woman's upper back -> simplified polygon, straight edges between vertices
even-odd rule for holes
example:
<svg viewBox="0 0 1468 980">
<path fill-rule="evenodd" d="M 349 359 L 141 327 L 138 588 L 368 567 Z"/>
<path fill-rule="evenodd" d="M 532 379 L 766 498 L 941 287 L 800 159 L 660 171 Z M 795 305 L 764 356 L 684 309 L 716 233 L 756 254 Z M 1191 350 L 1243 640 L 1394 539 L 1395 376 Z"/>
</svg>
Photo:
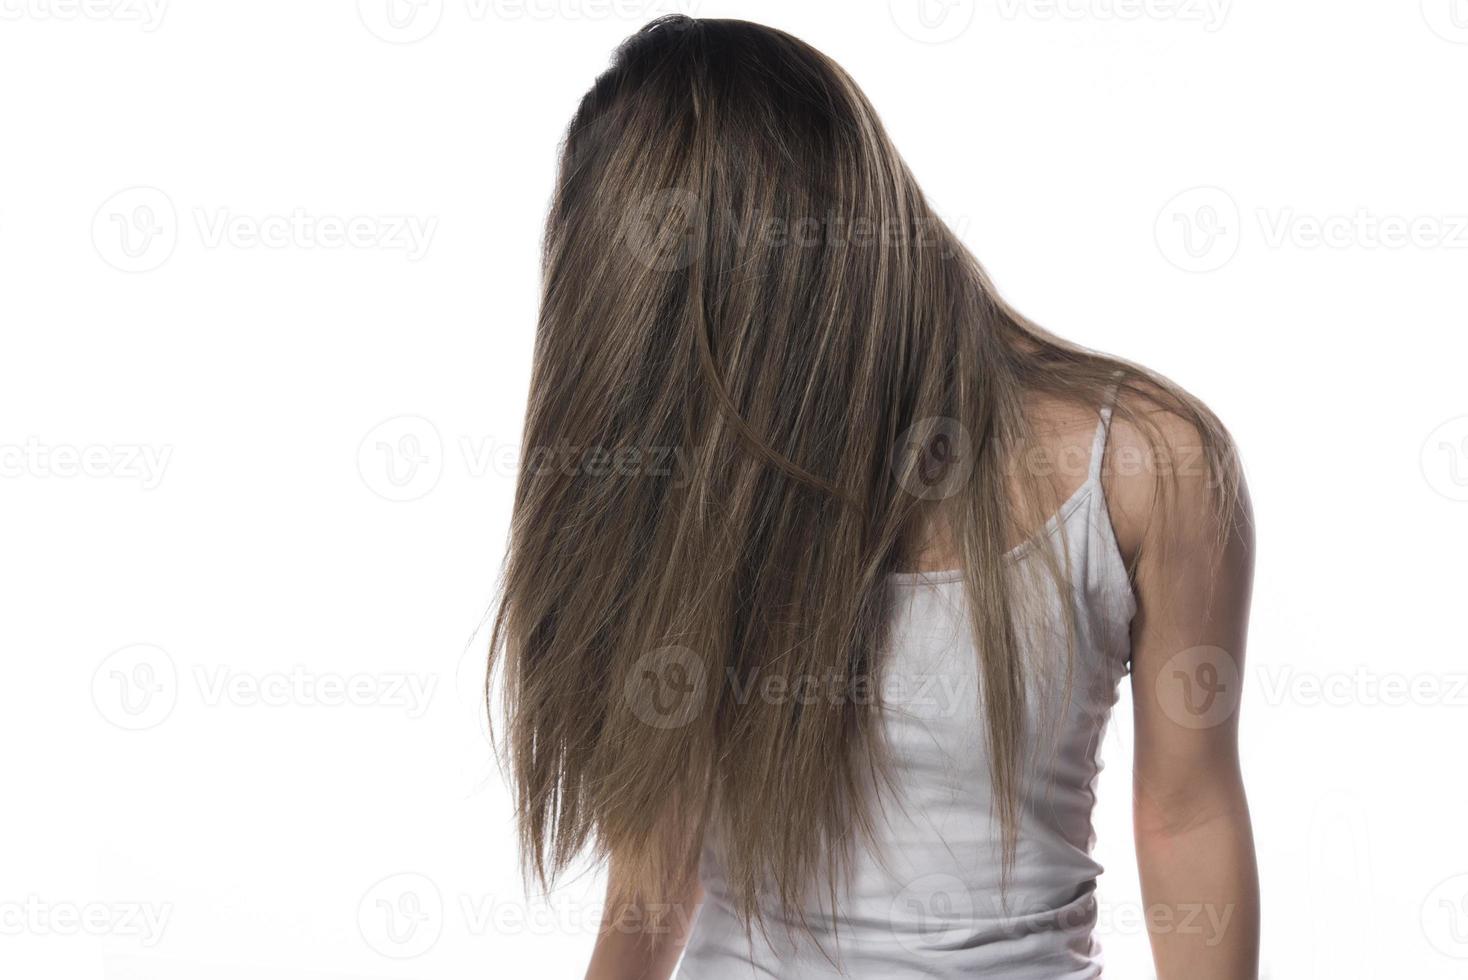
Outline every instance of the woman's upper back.
<svg viewBox="0 0 1468 980">
<path fill-rule="evenodd" d="M 1126 668 L 1129 624 L 1136 607 L 1106 504 L 1101 465 L 1107 425 L 1094 427 L 1083 455 L 1049 453 L 1050 459 L 1072 458 L 1082 473 L 1052 518 L 1008 551 L 1005 559 L 1018 587 L 1034 593 L 1021 618 L 1022 645 L 1032 665 L 1024 722 L 1026 757 L 1017 846 L 1006 887 L 1001 887 L 1002 850 L 989 773 L 978 664 L 959 571 L 904 572 L 890 576 L 894 619 L 879 686 L 891 781 L 877 793 L 872 838 L 858 843 L 837 896 L 813 892 L 803 910 L 812 933 L 792 940 L 781 932 L 791 921 L 772 922 L 768 938 L 745 938 L 726 884 L 717 840 L 707 842 L 701 870 L 705 898 L 679 975 L 682 980 L 730 980 L 749 977 L 820 978 L 840 976 L 925 977 L 992 976 L 1015 980 L 1097 976 L 1094 885 L 1101 868 L 1091 859 L 1091 815 L 1103 730 Z M 1065 571 L 1059 586 L 1035 566 L 1047 547 Z"/>
</svg>

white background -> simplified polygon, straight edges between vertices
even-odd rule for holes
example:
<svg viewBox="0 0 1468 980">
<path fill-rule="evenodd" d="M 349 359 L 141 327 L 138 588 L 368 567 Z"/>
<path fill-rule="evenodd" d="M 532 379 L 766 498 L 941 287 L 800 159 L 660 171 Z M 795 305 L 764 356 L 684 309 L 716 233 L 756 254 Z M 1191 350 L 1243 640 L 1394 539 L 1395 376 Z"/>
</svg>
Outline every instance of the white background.
<svg viewBox="0 0 1468 980">
<path fill-rule="evenodd" d="M 0 732 L 6 762 L 0 871 L 0 975 L 33 978 L 580 977 L 595 929 L 601 885 L 591 876 L 527 904 L 518 877 L 506 797 L 475 714 L 482 633 L 507 527 L 537 299 L 537 248 L 563 125 L 618 40 L 660 12 L 747 17 L 789 30 L 832 55 L 864 86 L 929 195 L 1021 309 L 1067 337 L 1155 366 L 1206 399 L 1238 436 L 1256 500 L 1260 557 L 1242 736 L 1264 888 L 1264 967 L 1271 978 L 1461 977 L 1468 973 L 1463 562 L 1468 550 L 1468 342 L 1466 338 L 1468 6 L 1463 0 L 1059 0 L 945 0 L 841 3 L 426 0 L 390 21 L 386 3 L 0 0 L 0 467 Z M 1129 833 L 1128 703 L 1111 734 L 1097 815 L 1106 955 L 1111 976 L 1150 977 Z"/>
</svg>

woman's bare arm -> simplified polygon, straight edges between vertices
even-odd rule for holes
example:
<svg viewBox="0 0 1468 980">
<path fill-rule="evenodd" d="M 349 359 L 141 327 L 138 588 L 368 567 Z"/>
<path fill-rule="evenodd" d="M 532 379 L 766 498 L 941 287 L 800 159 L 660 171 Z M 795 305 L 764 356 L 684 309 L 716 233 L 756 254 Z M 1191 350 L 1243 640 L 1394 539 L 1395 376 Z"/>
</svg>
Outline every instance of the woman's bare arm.
<svg viewBox="0 0 1468 980">
<path fill-rule="evenodd" d="M 1253 566 L 1251 514 L 1246 489 L 1231 513 L 1221 514 L 1211 501 L 1209 479 L 1195 462 L 1197 441 L 1190 428 L 1173 419 L 1160 419 L 1177 479 L 1165 516 L 1155 511 L 1153 469 L 1110 478 L 1113 520 L 1124 555 L 1136 558 L 1134 581 L 1139 610 L 1133 624 L 1132 677 L 1135 723 L 1134 824 L 1146 920 L 1159 980 L 1252 980 L 1258 975 L 1259 897 L 1253 837 L 1236 745 Z M 1113 434 L 1112 452 L 1142 449 L 1139 434 L 1118 423 Z"/>
<path fill-rule="evenodd" d="M 687 885 L 675 894 L 661 896 L 656 900 L 638 900 L 613 903 L 618 884 L 614 865 L 608 884 L 608 902 L 585 980 L 668 980 L 677 964 L 702 897 L 702 891 L 695 875 L 690 875 Z"/>
</svg>

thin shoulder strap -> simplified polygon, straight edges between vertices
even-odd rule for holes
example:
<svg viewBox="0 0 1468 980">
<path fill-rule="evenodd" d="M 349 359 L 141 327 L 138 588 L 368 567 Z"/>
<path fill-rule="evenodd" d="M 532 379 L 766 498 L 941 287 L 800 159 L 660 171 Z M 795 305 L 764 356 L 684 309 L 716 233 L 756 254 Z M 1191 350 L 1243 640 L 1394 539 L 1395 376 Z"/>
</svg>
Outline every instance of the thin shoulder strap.
<svg viewBox="0 0 1468 980">
<path fill-rule="evenodd" d="M 1100 479 L 1113 408 L 1118 391 L 1120 372 L 1117 372 L 1118 381 L 1112 383 L 1108 388 L 1099 409 L 1100 420 L 1096 430 L 1091 451 L 1089 479 L 1094 482 Z"/>
</svg>

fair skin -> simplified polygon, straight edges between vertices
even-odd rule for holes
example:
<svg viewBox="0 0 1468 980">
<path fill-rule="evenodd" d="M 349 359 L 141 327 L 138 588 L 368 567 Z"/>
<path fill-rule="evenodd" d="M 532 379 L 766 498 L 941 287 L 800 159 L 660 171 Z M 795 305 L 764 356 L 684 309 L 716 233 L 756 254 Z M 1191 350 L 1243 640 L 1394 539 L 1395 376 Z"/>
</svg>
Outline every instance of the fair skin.
<svg viewBox="0 0 1468 980">
<path fill-rule="evenodd" d="M 1238 756 L 1239 679 L 1243 672 L 1253 568 L 1252 515 L 1244 488 L 1229 532 L 1219 544 L 1217 516 L 1207 505 L 1205 478 L 1187 463 L 1186 447 L 1197 444 L 1188 429 L 1160 417 L 1167 442 L 1178 448 L 1176 496 L 1167 526 L 1149 520 L 1156 506 L 1152 474 L 1130 475 L 1119 465 L 1110 468 L 1106 493 L 1122 556 L 1135 564 L 1133 580 L 1139 608 L 1132 629 L 1132 684 L 1134 707 L 1134 829 L 1144 904 L 1159 979 L 1250 980 L 1258 975 L 1259 891 L 1251 824 Z M 1113 429 L 1107 456 L 1114 459 L 1141 458 L 1146 443 L 1133 428 L 1120 422 Z M 1210 705 L 1202 691 L 1209 685 L 1216 692 Z"/>
<path fill-rule="evenodd" d="M 1252 518 L 1246 491 L 1242 492 L 1229 535 L 1218 536 L 1218 518 L 1209 505 L 1207 480 L 1189 449 L 1198 443 L 1191 429 L 1174 418 L 1153 411 L 1176 480 L 1166 521 L 1161 521 L 1154 477 L 1161 462 L 1138 429 L 1118 418 L 1111 428 L 1102 480 L 1119 550 L 1131 573 L 1138 609 L 1132 625 L 1131 681 L 1134 706 L 1134 827 L 1145 917 L 1159 980 L 1253 980 L 1258 976 L 1259 892 L 1251 825 L 1238 757 L 1238 678 L 1242 676 L 1253 568 Z M 692 876 L 686 887 L 655 902 L 608 910 L 585 980 L 667 980 L 676 965 L 702 894 Z M 1037 435 L 1056 460 L 1086 459 L 1096 417 L 1058 404 L 1036 401 L 1032 417 Z M 954 567 L 953 550 L 935 533 L 921 553 L 917 566 L 925 571 Z M 1057 500 L 1066 499 L 1085 477 L 1083 465 L 1057 465 L 1051 475 Z M 1029 536 L 1017 530 L 1015 544 Z"/>
<path fill-rule="evenodd" d="M 599 934 L 586 975 L 586 980 L 666 980 L 671 976 L 687 940 L 694 916 L 703 896 L 695 873 L 690 873 L 685 887 L 654 902 L 624 904 L 614 907 L 609 903 L 602 920 Z M 613 881 L 617 874 L 615 865 L 612 870 Z"/>
</svg>

